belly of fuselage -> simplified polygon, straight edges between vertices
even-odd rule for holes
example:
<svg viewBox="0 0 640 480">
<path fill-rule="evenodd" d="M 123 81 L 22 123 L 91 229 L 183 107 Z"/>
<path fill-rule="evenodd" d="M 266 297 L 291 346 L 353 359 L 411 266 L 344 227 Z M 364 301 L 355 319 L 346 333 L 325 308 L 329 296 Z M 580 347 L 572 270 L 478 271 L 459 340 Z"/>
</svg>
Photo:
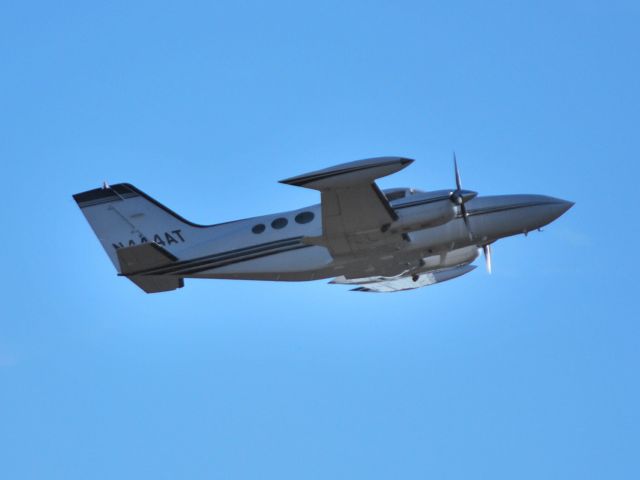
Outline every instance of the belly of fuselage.
<svg viewBox="0 0 640 480">
<path fill-rule="evenodd" d="M 217 266 L 187 276 L 195 278 L 241 279 L 287 281 L 305 281 L 344 276 L 348 278 L 357 278 L 371 275 L 394 276 L 409 271 L 429 271 L 469 263 L 478 256 L 475 247 L 448 249 L 439 249 L 430 241 L 419 243 L 414 240 L 406 244 L 405 248 L 394 253 L 373 251 L 357 256 L 334 259 L 325 247 L 305 245 L 287 251 L 267 254 L 253 258 L 244 258 L 225 265 Z"/>
</svg>

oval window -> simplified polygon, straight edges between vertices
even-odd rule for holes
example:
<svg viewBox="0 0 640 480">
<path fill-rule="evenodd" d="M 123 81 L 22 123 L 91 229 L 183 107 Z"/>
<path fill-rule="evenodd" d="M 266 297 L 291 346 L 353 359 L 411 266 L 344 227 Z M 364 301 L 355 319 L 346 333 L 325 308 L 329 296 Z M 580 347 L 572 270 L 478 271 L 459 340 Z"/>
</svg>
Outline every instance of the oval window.
<svg viewBox="0 0 640 480">
<path fill-rule="evenodd" d="M 279 217 L 272 221 L 271 226 L 275 229 L 281 229 L 285 227 L 288 223 L 287 219 L 283 217 Z"/>
<path fill-rule="evenodd" d="M 264 224 L 258 224 L 254 226 L 253 225 L 252 232 L 255 234 L 259 234 L 264 232 L 266 228 Z"/>
<path fill-rule="evenodd" d="M 298 214 L 295 218 L 295 221 L 300 224 L 305 224 L 311 222 L 314 218 L 314 214 L 309 211 L 305 211 L 307 212 L 302 212 Z"/>
</svg>

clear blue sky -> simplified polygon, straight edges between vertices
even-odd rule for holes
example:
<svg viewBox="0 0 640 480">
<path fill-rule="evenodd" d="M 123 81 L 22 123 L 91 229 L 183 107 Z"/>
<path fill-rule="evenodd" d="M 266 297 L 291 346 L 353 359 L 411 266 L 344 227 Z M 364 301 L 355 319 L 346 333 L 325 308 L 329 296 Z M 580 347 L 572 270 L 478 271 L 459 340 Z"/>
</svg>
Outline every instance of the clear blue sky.
<svg viewBox="0 0 640 480">
<path fill-rule="evenodd" d="M 640 479 L 639 403 L 640 317 L 637 305 L 637 201 L 640 88 L 640 8 L 636 2 L 361 2 L 34 2 L 3 3 L 0 16 L 0 156 L 3 165 L 1 314 L 0 325 L 0 479 L 391 479 Z M 479 270 L 453 282 L 402 294 L 366 295 L 318 282 L 296 284 L 189 280 L 184 290 L 149 296 L 116 274 L 70 195 L 108 182 L 132 182 L 194 222 L 213 223 L 316 203 L 316 192 L 277 184 L 279 179 L 342 162 L 378 155 L 404 155 L 418 160 L 408 169 L 379 183 L 384 187 L 449 188 L 453 183 L 451 152 L 457 150 L 465 187 L 484 193 L 543 193 L 576 201 L 576 206 L 543 233 L 503 240 L 494 246 L 494 275 Z"/>
</svg>

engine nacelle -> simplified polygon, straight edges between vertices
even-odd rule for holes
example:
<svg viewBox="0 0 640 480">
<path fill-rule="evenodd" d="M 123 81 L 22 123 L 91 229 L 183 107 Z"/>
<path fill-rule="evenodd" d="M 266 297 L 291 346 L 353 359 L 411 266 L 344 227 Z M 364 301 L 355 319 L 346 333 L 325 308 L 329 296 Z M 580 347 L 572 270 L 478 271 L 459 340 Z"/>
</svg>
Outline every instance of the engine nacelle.
<svg viewBox="0 0 640 480">
<path fill-rule="evenodd" d="M 449 251 L 423 258 L 424 271 L 437 269 L 454 267 L 471 263 L 478 257 L 479 253 L 477 246 L 470 246 Z"/>
<path fill-rule="evenodd" d="M 399 205 L 395 208 L 399 218 L 388 226 L 387 232 L 396 233 L 404 233 L 445 224 L 455 218 L 457 212 L 456 207 L 449 198 L 447 191 L 444 195 L 440 195 L 439 199 L 433 200 L 426 199 L 422 204 L 418 198 L 406 205 Z M 416 205 L 412 206 L 413 202 Z"/>
</svg>

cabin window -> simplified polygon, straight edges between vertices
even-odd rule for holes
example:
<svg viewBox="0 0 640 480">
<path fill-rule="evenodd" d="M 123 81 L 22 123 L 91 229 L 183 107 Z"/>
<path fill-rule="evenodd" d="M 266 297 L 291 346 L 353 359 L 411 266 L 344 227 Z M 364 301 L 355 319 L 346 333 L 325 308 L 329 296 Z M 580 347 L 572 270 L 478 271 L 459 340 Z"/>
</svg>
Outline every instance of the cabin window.
<svg viewBox="0 0 640 480">
<path fill-rule="evenodd" d="M 280 218 L 277 218 L 271 222 L 271 226 L 275 229 L 281 229 L 285 227 L 288 223 L 287 219 L 283 217 L 278 217 Z"/>
<path fill-rule="evenodd" d="M 259 234 L 264 232 L 266 228 L 264 224 L 258 224 L 254 226 L 253 225 L 252 232 L 255 234 Z"/>
<path fill-rule="evenodd" d="M 314 214 L 309 211 L 305 211 L 307 212 L 302 212 L 297 215 L 296 214 L 295 220 L 297 223 L 302 224 L 310 223 L 314 218 Z"/>
</svg>

